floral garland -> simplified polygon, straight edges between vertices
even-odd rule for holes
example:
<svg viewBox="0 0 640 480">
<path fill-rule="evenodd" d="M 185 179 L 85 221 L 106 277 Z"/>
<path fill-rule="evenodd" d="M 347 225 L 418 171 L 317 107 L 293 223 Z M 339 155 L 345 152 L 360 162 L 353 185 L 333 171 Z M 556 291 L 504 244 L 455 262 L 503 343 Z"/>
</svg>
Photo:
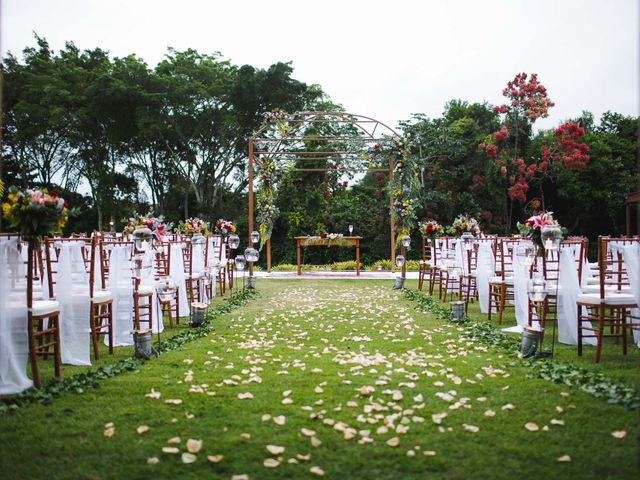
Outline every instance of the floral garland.
<svg viewBox="0 0 640 480">
<path fill-rule="evenodd" d="M 275 204 L 276 198 L 276 193 L 274 187 L 274 180 L 276 172 L 276 163 L 272 157 L 263 157 L 256 163 L 257 169 L 257 175 L 259 182 L 256 192 L 256 204 L 258 228 L 260 235 L 260 250 L 271 237 L 275 220 L 279 214 L 279 210 Z"/>
<path fill-rule="evenodd" d="M 49 193 L 47 189 L 37 190 L 29 189 L 23 192 L 12 186 L 7 196 L 7 201 L 2 203 L 2 215 L 9 223 L 9 228 L 16 231 L 25 238 L 32 240 L 45 236 L 61 233 L 68 220 L 70 213 L 66 202 L 54 192 Z"/>
<path fill-rule="evenodd" d="M 418 202 L 416 196 L 418 175 L 417 164 L 409 157 L 404 138 L 394 136 L 385 138 L 383 142 L 374 144 L 370 156 L 373 159 L 380 156 L 394 161 L 393 179 L 390 183 L 389 190 L 394 200 L 390 213 L 396 229 L 396 238 L 411 234 L 411 229 L 416 225 L 417 219 L 416 211 L 418 207 Z"/>
</svg>

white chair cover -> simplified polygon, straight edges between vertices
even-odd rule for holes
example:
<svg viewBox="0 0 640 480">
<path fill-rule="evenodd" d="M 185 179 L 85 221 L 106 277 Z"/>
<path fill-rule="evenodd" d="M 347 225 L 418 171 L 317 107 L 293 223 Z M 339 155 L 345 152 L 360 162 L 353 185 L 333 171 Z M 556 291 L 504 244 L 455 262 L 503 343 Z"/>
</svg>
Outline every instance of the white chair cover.
<svg viewBox="0 0 640 480">
<path fill-rule="evenodd" d="M 162 318 L 162 311 L 160 302 L 155 290 L 155 272 L 156 266 L 153 260 L 155 254 L 153 250 L 149 250 L 145 255 L 142 263 L 151 267 L 150 270 L 147 270 L 148 274 L 140 280 L 140 285 L 150 288 L 153 292 L 151 299 L 148 297 L 141 298 L 140 301 L 146 303 L 153 300 L 153 307 L 152 311 L 153 319 L 153 333 L 161 333 L 164 329 Z"/>
<path fill-rule="evenodd" d="M 131 257 L 131 246 L 114 246 L 110 254 L 109 265 L 108 290 L 112 293 L 113 299 L 112 309 L 113 313 L 113 346 L 125 346 L 133 344 L 133 338 L 132 334 L 133 326 L 133 288 L 130 255 Z M 108 346 L 108 339 L 105 335 L 104 342 Z"/>
<path fill-rule="evenodd" d="M 192 247 L 192 273 L 201 275 L 201 280 L 204 276 L 205 268 L 205 263 L 204 244 L 194 244 Z M 200 298 L 202 302 L 208 304 L 209 300 L 205 286 L 203 281 L 198 282 Z"/>
<path fill-rule="evenodd" d="M 34 382 L 26 376 L 26 368 L 29 353 L 28 346 L 27 315 L 27 307 L 24 281 L 18 285 L 18 280 L 24 279 L 26 275 L 26 270 L 23 258 L 17 247 L 18 239 L 2 239 L 0 243 L 0 395 L 6 395 L 15 394 L 32 387 Z"/>
<path fill-rule="evenodd" d="M 576 263 L 576 257 L 580 254 L 569 248 L 562 248 L 560 252 L 557 303 L 558 337 L 560 343 L 572 345 L 577 345 L 578 341 L 577 318 L 577 298 L 580 293 L 580 288 Z M 596 339 L 591 337 L 584 337 L 583 343 L 589 345 L 596 345 Z"/>
<path fill-rule="evenodd" d="M 631 245 L 627 245 L 623 247 L 623 258 L 628 277 L 631 290 L 637 305 L 640 306 L 640 241 Z M 640 346 L 640 331 L 633 329 L 634 340 L 639 348 Z M 640 308 L 632 309 L 632 315 L 637 319 L 640 315 Z"/>
<path fill-rule="evenodd" d="M 58 259 L 58 271 L 55 279 L 57 288 L 55 289 L 56 297 L 60 304 L 60 326 L 61 360 L 65 364 L 90 366 L 90 300 L 88 282 L 89 281 L 82 254 L 83 245 L 79 242 L 61 242 L 55 246 L 61 250 Z"/>
<path fill-rule="evenodd" d="M 489 278 L 495 275 L 494 267 L 495 263 L 494 255 L 490 243 L 484 242 L 480 242 L 477 257 L 476 282 L 479 300 L 480 309 L 481 313 L 488 313 L 489 297 Z"/>
<path fill-rule="evenodd" d="M 171 244 L 169 274 L 173 281 L 177 283 L 179 287 L 178 291 L 179 297 L 179 317 L 185 317 L 190 315 L 190 306 L 188 305 L 184 267 L 184 262 L 182 249 L 180 244 Z"/>
<path fill-rule="evenodd" d="M 529 278 L 528 277 L 527 267 L 519 263 L 517 256 L 517 248 L 513 248 L 512 256 L 512 260 L 514 279 L 514 308 L 517 325 L 519 328 L 515 331 L 522 331 L 523 328 L 528 325 L 528 301 L 527 286 Z"/>
</svg>

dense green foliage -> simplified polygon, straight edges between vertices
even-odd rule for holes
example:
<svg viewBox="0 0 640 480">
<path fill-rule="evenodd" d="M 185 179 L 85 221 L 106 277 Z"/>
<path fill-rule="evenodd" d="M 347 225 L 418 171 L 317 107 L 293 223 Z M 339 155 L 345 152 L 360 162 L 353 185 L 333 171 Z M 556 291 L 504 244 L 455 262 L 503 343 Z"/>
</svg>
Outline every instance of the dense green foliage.
<svg viewBox="0 0 640 480">
<path fill-rule="evenodd" d="M 37 47 L 24 49 L 22 61 L 9 54 L 1 67 L 4 78 L 2 180 L 6 186 L 41 186 L 56 190 L 83 214 L 70 221 L 67 231 L 105 230 L 112 219 L 119 230 L 123 220 L 135 210 L 143 212 L 150 208 L 173 222 L 195 215 L 210 221 L 221 217 L 233 219 L 244 232 L 247 224 L 247 139 L 263 123 L 264 115 L 276 108 L 291 112 L 303 110 L 341 110 L 315 85 L 308 85 L 292 78 L 293 66 L 279 62 L 266 69 L 234 65 L 217 54 L 169 50 L 165 59 L 152 69 L 134 55 L 114 59 L 101 49 L 81 51 L 70 42 L 56 55 L 42 38 L 36 37 Z M 437 119 L 419 114 L 399 124 L 412 158 L 419 170 L 418 220 L 434 219 L 447 226 L 461 212 L 477 217 L 486 233 L 510 233 L 535 204 L 550 210 L 570 234 L 586 235 L 593 240 L 600 234 L 624 234 L 624 198 L 638 188 L 638 119 L 607 111 L 597 124 L 587 111 L 577 120 L 586 133 L 582 139 L 590 148 L 590 158 L 583 169 L 566 169 L 553 165 L 530 180 L 525 201 L 512 199 L 507 193 L 512 181 L 479 147 L 500 127 L 500 118 L 488 104 L 451 100 Z M 354 233 L 363 236 L 362 261 L 369 264 L 389 257 L 390 236 L 389 223 L 388 175 L 374 172 L 363 176 L 338 175 L 326 160 L 306 167 L 325 168 L 325 172 L 282 172 L 274 191 L 279 216 L 275 219 L 272 242 L 273 263 L 295 263 L 294 236 L 325 231 L 347 233 L 348 224 L 354 224 Z M 518 135 L 517 145 L 510 145 L 528 166 L 539 161 L 541 146 L 553 141 L 554 130 L 534 132 L 531 123 L 522 118 L 515 126 L 509 116 L 505 124 Z M 323 264 L 351 260 L 354 253 L 345 248 L 305 249 L 305 263 Z M 421 256 L 419 234 L 414 229 L 411 259 Z M 321 154 L 323 147 L 307 140 L 305 148 Z"/>
</svg>

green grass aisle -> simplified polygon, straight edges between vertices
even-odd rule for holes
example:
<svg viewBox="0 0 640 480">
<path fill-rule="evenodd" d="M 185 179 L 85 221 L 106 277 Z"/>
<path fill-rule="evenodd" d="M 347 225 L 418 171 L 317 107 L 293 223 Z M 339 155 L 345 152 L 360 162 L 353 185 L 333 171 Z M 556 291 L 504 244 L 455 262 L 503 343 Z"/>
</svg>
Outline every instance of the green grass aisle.
<svg viewBox="0 0 640 480">
<path fill-rule="evenodd" d="M 260 281 L 261 297 L 217 320 L 213 332 L 117 377 L 101 381 L 101 388 L 59 397 L 50 405 L 32 405 L 0 416 L 0 468 L 6 478 L 91 479 L 287 478 L 446 479 L 537 477 L 554 478 L 636 478 L 636 413 L 594 398 L 579 390 L 528 377 L 530 370 L 512 357 L 459 337 L 461 327 L 446 323 L 418 310 L 402 293 L 390 290 L 389 282 L 309 281 Z"/>
</svg>

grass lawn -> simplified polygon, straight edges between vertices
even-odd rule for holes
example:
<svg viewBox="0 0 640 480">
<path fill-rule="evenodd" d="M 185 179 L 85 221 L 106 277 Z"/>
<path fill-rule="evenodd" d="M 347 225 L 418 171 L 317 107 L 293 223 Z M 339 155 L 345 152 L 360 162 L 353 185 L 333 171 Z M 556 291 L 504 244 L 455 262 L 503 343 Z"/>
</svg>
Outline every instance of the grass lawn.
<svg viewBox="0 0 640 480">
<path fill-rule="evenodd" d="M 34 404 L 0 416 L 0 468 L 3 478 L 94 479 L 306 478 L 369 479 L 450 479 L 531 477 L 597 479 L 638 478 L 637 414 L 573 388 L 527 377 L 531 370 L 518 360 L 461 336 L 462 329 L 421 311 L 400 292 L 390 290 L 390 281 L 322 280 L 259 280 L 260 295 L 241 308 L 216 320 L 215 332 L 150 361 L 135 371 L 100 382 L 100 388 L 56 398 L 51 405 Z M 574 347 L 559 347 L 558 360 L 576 363 L 632 385 L 637 381 L 638 349 L 623 357 L 619 346 L 607 344 L 601 365 L 594 365 L 592 348 L 579 360 Z M 64 366 L 65 376 L 82 370 Z M 45 381 L 51 373 L 41 360 Z M 624 438 L 613 437 L 612 432 L 626 431 Z M 481 318 L 474 305 L 469 314 Z M 161 398 L 145 396 L 154 390 Z M 114 360 L 105 355 L 103 364 Z"/>
</svg>

